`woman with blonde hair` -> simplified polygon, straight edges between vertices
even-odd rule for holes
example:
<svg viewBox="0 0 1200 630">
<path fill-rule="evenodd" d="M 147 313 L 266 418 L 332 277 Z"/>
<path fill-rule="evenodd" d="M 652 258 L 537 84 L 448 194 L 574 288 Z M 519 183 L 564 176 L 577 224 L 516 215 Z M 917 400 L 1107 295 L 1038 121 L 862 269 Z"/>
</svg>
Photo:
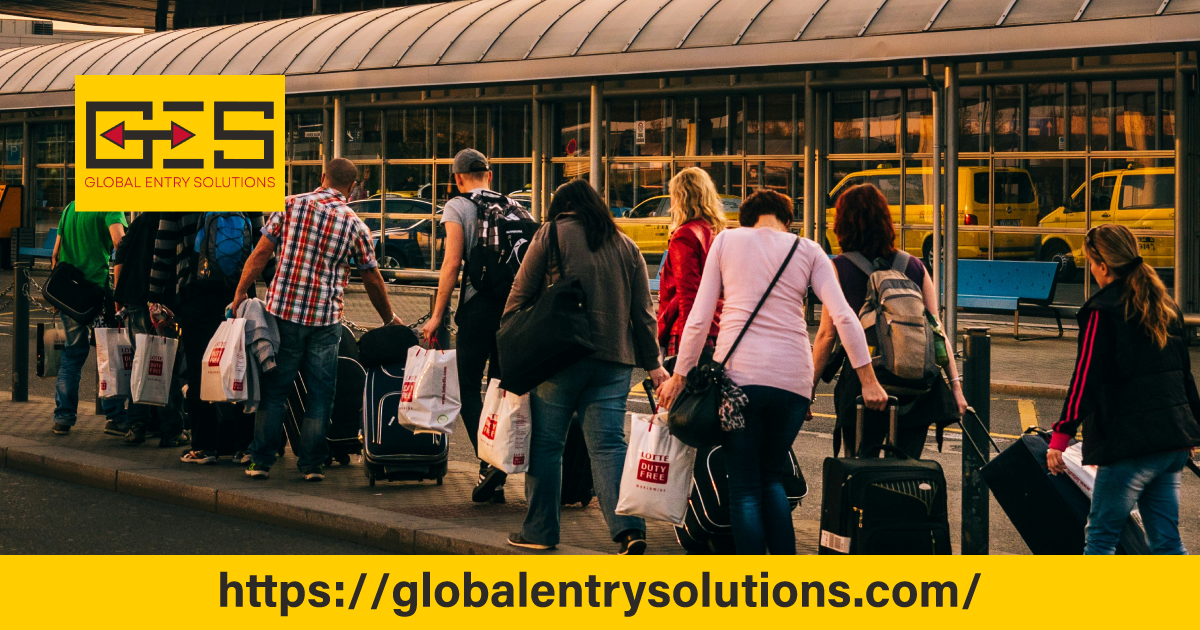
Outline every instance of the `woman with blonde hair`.
<svg viewBox="0 0 1200 630">
<path fill-rule="evenodd" d="M 1059 421 L 1054 426 L 1047 458 L 1051 473 L 1067 472 L 1062 455 L 1081 424 L 1083 429 L 1083 464 L 1098 466 L 1086 531 L 1085 554 L 1113 554 L 1131 509 L 1139 506 L 1150 548 L 1154 554 L 1186 554 L 1178 529 L 1178 517 L 1181 470 L 1200 441 L 1200 403 L 1183 334 L 1181 313 L 1154 269 L 1142 260 L 1134 234 L 1125 226 L 1108 224 L 1092 228 L 1085 236 L 1083 248 L 1092 274 L 1101 288 L 1081 308 L 1078 315 L 1080 333 L 1076 366 Z"/>
<path fill-rule="evenodd" d="M 725 227 L 726 221 L 723 205 L 712 180 L 706 171 L 696 167 L 690 167 L 682 170 L 671 179 L 669 185 L 670 196 L 671 230 L 667 251 L 662 261 L 658 316 L 658 341 L 668 356 L 676 355 L 678 343 L 697 293 L 708 252 L 714 238 Z M 719 327 L 719 303 L 705 342 L 710 347 L 714 346 Z"/>
</svg>

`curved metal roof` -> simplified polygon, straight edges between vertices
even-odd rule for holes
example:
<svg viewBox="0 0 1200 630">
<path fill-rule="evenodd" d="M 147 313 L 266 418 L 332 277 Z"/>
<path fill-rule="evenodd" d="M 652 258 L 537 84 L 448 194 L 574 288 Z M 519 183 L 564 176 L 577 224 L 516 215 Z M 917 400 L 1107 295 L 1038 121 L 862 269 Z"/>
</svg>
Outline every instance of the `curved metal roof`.
<svg viewBox="0 0 1200 630">
<path fill-rule="evenodd" d="M 0 107 L 42 107 L 68 105 L 76 74 L 287 74 L 288 93 L 580 78 L 700 70 L 1064 51 L 1200 41 L 1200 0 L 462 0 L 453 2 L 174 31 L 0 51 Z"/>
</svg>

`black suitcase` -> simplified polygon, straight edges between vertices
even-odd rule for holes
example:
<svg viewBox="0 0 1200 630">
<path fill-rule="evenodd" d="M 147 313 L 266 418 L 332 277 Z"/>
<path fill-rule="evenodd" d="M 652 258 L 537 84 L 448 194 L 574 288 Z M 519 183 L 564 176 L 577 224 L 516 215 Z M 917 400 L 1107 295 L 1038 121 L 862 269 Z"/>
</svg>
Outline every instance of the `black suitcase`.
<svg viewBox="0 0 1200 630">
<path fill-rule="evenodd" d="M 565 506 L 576 505 L 587 508 L 594 496 L 594 489 L 591 464 L 579 417 L 574 417 L 571 422 L 568 432 L 562 460 L 561 489 L 561 504 Z"/>
<path fill-rule="evenodd" d="M 946 481 L 941 467 L 936 461 L 912 459 L 894 447 L 897 424 L 897 399 L 889 398 L 890 432 L 887 444 L 869 448 L 860 453 L 864 406 L 860 396 L 857 406 L 855 457 L 825 459 L 823 467 L 823 489 L 819 554 L 892 555 L 939 555 L 952 553 L 948 518 Z M 894 458 L 862 457 L 880 452 L 890 453 Z"/>
<path fill-rule="evenodd" d="M 683 525 L 674 526 L 677 542 L 690 553 L 703 554 L 736 554 L 731 524 L 727 474 L 725 468 L 725 458 L 721 445 L 700 450 L 697 454 L 691 491 Z M 808 492 L 808 487 L 793 451 L 789 448 L 787 452 L 790 465 L 790 474 L 785 475 L 783 483 L 790 507 L 794 511 Z"/>
<path fill-rule="evenodd" d="M 435 479 L 440 486 L 448 468 L 448 441 L 445 435 L 438 433 L 415 433 L 400 424 L 397 417 L 404 379 L 404 364 L 396 364 L 368 370 L 363 401 L 362 424 L 362 438 L 365 472 L 371 486 L 378 480 L 394 481 Z"/>
<path fill-rule="evenodd" d="M 1001 452 L 981 469 L 981 475 L 999 504 L 1032 553 L 1039 555 L 1082 555 L 1085 545 L 1085 528 L 1090 506 L 1089 498 L 1066 474 L 1051 475 L 1046 464 L 1050 435 L 1037 429 L 1032 429 Z M 1149 550 L 1141 523 L 1132 514 L 1127 521 L 1117 549 L 1118 554 L 1148 554 Z"/>
<path fill-rule="evenodd" d="M 416 333 L 407 326 L 383 326 L 365 332 L 357 345 L 359 353 L 359 361 L 365 369 L 373 369 L 385 365 L 402 364 L 406 361 L 408 349 L 419 344 L 419 340 Z"/>
<path fill-rule="evenodd" d="M 366 371 L 359 361 L 359 347 L 352 330 L 343 324 L 338 353 L 338 362 L 334 400 L 326 436 L 330 454 L 325 465 L 330 465 L 335 461 L 344 466 L 350 464 L 351 456 L 361 452 L 361 443 L 358 438 L 362 415 L 363 395 L 366 382 Z M 285 416 L 284 427 L 293 452 L 298 455 L 300 428 L 307 403 L 308 389 L 302 375 L 298 373 L 294 386 L 294 390 L 288 397 L 288 412 Z"/>
</svg>

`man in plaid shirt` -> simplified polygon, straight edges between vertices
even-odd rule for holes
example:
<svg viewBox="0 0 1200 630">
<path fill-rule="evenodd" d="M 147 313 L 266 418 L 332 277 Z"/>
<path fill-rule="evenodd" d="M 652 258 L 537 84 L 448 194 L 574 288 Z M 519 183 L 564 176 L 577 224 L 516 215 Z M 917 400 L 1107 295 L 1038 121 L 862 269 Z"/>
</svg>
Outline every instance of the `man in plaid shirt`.
<svg viewBox="0 0 1200 630">
<path fill-rule="evenodd" d="M 283 420 L 297 374 L 302 373 L 309 393 L 300 430 L 299 467 L 306 481 L 320 481 L 324 479 L 322 465 L 327 457 L 326 428 L 330 419 L 336 383 L 337 354 L 342 332 L 343 291 L 352 262 L 356 264 L 369 298 L 386 325 L 404 324 L 392 310 L 373 250 L 371 232 L 345 203 L 358 174 L 355 166 L 348 159 L 336 158 L 330 162 L 316 191 L 287 198 L 283 212 L 272 214 L 262 230 L 263 236 L 246 264 L 234 299 L 233 310 L 239 306 L 275 251 L 279 262 L 266 296 L 267 311 L 277 319 L 281 342 L 276 354 L 277 367 L 265 373 L 262 397 L 263 412 L 256 418 L 255 437 L 248 451 L 252 461 L 245 474 L 265 479 L 283 444 Z"/>
</svg>

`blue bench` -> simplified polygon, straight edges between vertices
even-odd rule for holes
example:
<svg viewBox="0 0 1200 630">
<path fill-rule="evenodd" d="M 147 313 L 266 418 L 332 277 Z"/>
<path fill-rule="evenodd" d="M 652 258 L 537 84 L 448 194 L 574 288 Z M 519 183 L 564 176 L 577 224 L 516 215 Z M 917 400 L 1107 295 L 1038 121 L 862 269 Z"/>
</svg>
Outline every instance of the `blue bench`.
<svg viewBox="0 0 1200 630">
<path fill-rule="evenodd" d="M 959 310 L 969 312 L 1014 314 L 1014 338 L 1020 339 L 1019 328 L 1021 314 L 1055 318 L 1058 329 L 1058 338 L 1063 336 L 1061 313 L 1073 307 L 1053 304 L 1057 283 L 1056 274 L 1059 263 L 992 260 L 960 260 L 958 264 L 958 283 L 957 302 Z"/>
<path fill-rule="evenodd" d="M 28 256 L 36 258 L 52 258 L 55 245 L 57 238 L 57 228 L 51 228 L 42 247 L 38 248 L 32 247 L 20 247 L 18 252 L 21 257 Z"/>
</svg>

